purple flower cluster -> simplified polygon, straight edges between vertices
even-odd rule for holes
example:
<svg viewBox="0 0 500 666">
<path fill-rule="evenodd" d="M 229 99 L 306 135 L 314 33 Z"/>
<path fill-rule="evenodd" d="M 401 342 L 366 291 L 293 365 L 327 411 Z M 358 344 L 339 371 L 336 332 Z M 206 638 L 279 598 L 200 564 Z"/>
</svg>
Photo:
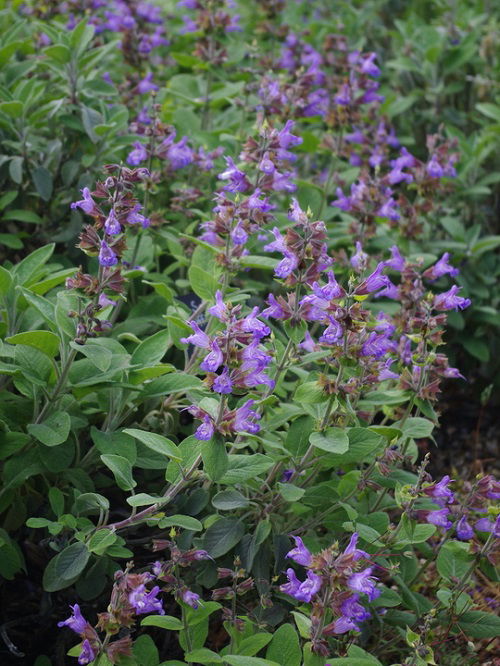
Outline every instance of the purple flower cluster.
<svg viewBox="0 0 500 666">
<path fill-rule="evenodd" d="M 381 594 L 377 586 L 377 579 L 373 574 L 373 566 L 362 568 L 365 561 L 369 559 L 369 555 L 357 547 L 359 535 L 354 533 L 344 551 L 339 553 L 336 545 L 315 555 L 308 550 L 300 537 L 294 537 L 296 547 L 288 552 L 287 557 L 306 568 L 306 579 L 301 581 L 292 568 L 287 569 L 288 582 L 280 587 L 281 591 L 302 602 L 312 603 L 314 607 L 312 618 L 319 618 L 329 609 L 333 612 L 335 619 L 322 629 L 322 637 L 341 634 L 352 630 L 360 631 L 359 623 L 369 618 L 370 614 L 361 603 L 363 595 L 371 602 Z"/>
<path fill-rule="evenodd" d="M 439 482 L 435 482 L 423 488 L 423 494 L 433 500 L 441 508 L 424 513 L 427 522 L 449 531 L 454 526 L 457 538 L 465 541 L 474 538 L 475 531 L 492 533 L 496 538 L 500 538 L 500 516 L 493 521 L 484 516 L 479 518 L 477 516 L 487 511 L 486 506 L 490 501 L 498 501 L 500 497 L 500 483 L 490 475 L 486 475 L 478 481 L 470 494 L 467 502 L 461 502 L 457 500 L 455 494 L 448 486 L 452 481 L 447 474 Z M 449 520 L 454 514 L 456 517 L 455 521 Z M 470 518 L 472 514 L 476 514 L 475 519 Z M 470 520 L 475 520 L 472 526 Z"/>
</svg>

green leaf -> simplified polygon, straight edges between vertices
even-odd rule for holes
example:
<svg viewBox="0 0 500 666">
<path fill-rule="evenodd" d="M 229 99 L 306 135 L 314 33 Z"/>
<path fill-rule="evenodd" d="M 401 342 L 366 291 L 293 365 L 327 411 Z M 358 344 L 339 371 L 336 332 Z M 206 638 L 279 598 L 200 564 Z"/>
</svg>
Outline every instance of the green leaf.
<svg viewBox="0 0 500 666">
<path fill-rule="evenodd" d="M 303 497 L 305 493 L 305 489 L 294 485 L 290 483 L 282 483 L 278 482 L 277 486 L 282 497 L 288 502 L 294 502 L 298 501 Z"/>
<path fill-rule="evenodd" d="M 174 393 L 186 392 L 193 389 L 200 389 L 204 387 L 203 383 L 199 378 L 180 372 L 166 376 L 159 377 L 143 387 L 141 391 L 143 397 L 150 397 L 166 395 Z"/>
<path fill-rule="evenodd" d="M 121 456 L 112 454 L 104 454 L 100 456 L 102 461 L 112 472 L 119 487 L 123 490 L 130 490 L 136 486 L 137 484 L 132 475 L 132 466 L 129 460 Z"/>
<path fill-rule="evenodd" d="M 51 256 L 56 245 L 52 243 L 42 246 L 33 252 L 26 257 L 12 269 L 13 273 L 17 276 L 19 283 L 23 285 L 28 282 L 38 269 L 46 263 Z"/>
<path fill-rule="evenodd" d="M 500 616 L 481 611 L 468 611 L 461 616 L 457 623 L 461 630 L 468 636 L 479 639 L 486 638 L 494 638 L 500 636 Z"/>
<path fill-rule="evenodd" d="M 421 543 L 426 541 L 436 532 L 436 526 L 429 524 L 420 524 L 404 515 L 401 518 L 402 527 L 398 536 L 398 544 L 403 543 Z"/>
<path fill-rule="evenodd" d="M 53 180 L 52 175 L 45 167 L 41 166 L 37 166 L 34 170 L 32 174 L 33 181 L 35 185 L 37 191 L 41 198 L 46 201 L 49 201 L 51 197 L 53 189 Z"/>
<path fill-rule="evenodd" d="M 170 336 L 168 330 L 161 330 L 159 331 L 142 342 L 134 351 L 131 358 L 131 365 L 138 365 L 143 367 L 147 367 L 155 365 L 161 361 L 167 349 L 170 340 Z"/>
<path fill-rule="evenodd" d="M 36 330 L 20 333 L 6 338 L 6 342 L 13 344 L 20 344 L 36 348 L 51 358 L 54 358 L 59 353 L 59 340 L 58 336 L 51 332 L 42 330 Z"/>
<path fill-rule="evenodd" d="M 234 489 L 228 489 L 218 492 L 212 499 L 212 505 L 219 510 L 233 510 L 239 508 L 244 508 L 248 506 L 249 500 L 240 492 Z"/>
<path fill-rule="evenodd" d="M 43 581 L 43 587 L 48 592 L 54 592 L 65 588 L 72 584 L 81 573 L 89 560 L 90 554 L 85 544 L 81 542 L 77 542 L 68 546 L 64 549 L 50 561 L 44 572 Z"/>
<path fill-rule="evenodd" d="M 118 535 L 112 531 L 107 529 L 101 529 L 95 532 L 87 543 L 88 550 L 93 553 L 100 556 L 104 554 L 107 548 L 115 543 L 118 537 Z"/>
<path fill-rule="evenodd" d="M 324 402 L 327 398 L 327 397 L 322 388 L 316 381 L 312 382 L 307 382 L 299 385 L 295 393 L 294 400 L 299 403 L 317 403 Z"/>
<path fill-rule="evenodd" d="M 16 209 L 14 210 L 10 210 L 5 213 L 3 217 L 7 220 L 11 220 L 34 224 L 41 224 L 43 221 L 39 215 L 33 211 L 27 210 Z"/>
<path fill-rule="evenodd" d="M 310 416 L 301 416 L 292 422 L 288 430 L 285 442 L 285 447 L 294 457 L 303 456 L 307 450 L 309 445 L 309 438 L 315 424 L 314 419 Z"/>
<path fill-rule="evenodd" d="M 323 432 L 316 432 L 311 434 L 309 438 L 310 443 L 317 448 L 331 453 L 342 454 L 347 452 L 349 448 L 349 440 L 347 432 L 340 428 L 331 427 Z"/>
<path fill-rule="evenodd" d="M 110 368 L 113 358 L 113 354 L 111 350 L 98 344 L 94 344 L 87 340 L 84 345 L 79 344 L 71 341 L 70 346 L 75 350 L 82 354 L 92 362 L 94 366 L 102 372 L 106 372 Z"/>
<path fill-rule="evenodd" d="M 277 662 L 266 659 L 259 658 L 255 657 L 238 655 L 225 655 L 223 660 L 232 666 L 279 666 L 281 665 Z"/>
<path fill-rule="evenodd" d="M 292 611 L 292 614 L 296 623 L 297 628 L 301 637 L 306 639 L 310 638 L 311 631 L 311 627 L 312 623 L 310 618 L 297 611 Z"/>
<path fill-rule="evenodd" d="M 448 580 L 461 579 L 468 571 L 475 557 L 469 554 L 469 544 L 453 540 L 444 544 L 440 550 L 436 560 L 437 570 L 442 577 Z"/>
<path fill-rule="evenodd" d="M 202 450 L 203 469 L 211 481 L 218 482 L 223 478 L 229 466 L 229 461 L 225 443 L 223 439 L 219 437 L 214 437 L 203 445 Z"/>
<path fill-rule="evenodd" d="M 196 295 L 200 297 L 202 300 L 211 301 L 214 294 L 220 286 L 218 280 L 211 274 L 196 265 L 191 265 L 188 271 L 188 278 L 191 286 Z"/>
<path fill-rule="evenodd" d="M 49 46 L 43 50 L 43 53 L 60 64 L 64 64 L 68 63 L 71 59 L 71 53 L 70 49 L 66 46 L 62 44 L 58 44 Z"/>
<path fill-rule="evenodd" d="M 394 423 L 394 427 L 401 428 L 404 436 L 416 439 L 430 437 L 434 428 L 434 424 L 427 419 L 420 417 L 409 417 L 404 423 L 397 421 L 399 422 Z"/>
<path fill-rule="evenodd" d="M 280 260 L 270 257 L 266 256 L 246 255 L 248 256 L 242 256 L 239 261 L 240 266 L 244 267 L 269 270 L 274 270 Z"/>
<path fill-rule="evenodd" d="M 302 653 L 299 638 L 295 629 L 291 624 L 283 624 L 275 631 L 266 653 L 266 658 L 290 666 L 301 666 L 302 660 Z"/>
<path fill-rule="evenodd" d="M 200 531 L 204 528 L 201 522 L 195 518 L 191 516 L 176 514 L 177 515 L 166 516 L 160 520 L 159 525 L 162 529 L 173 526 L 180 527 L 187 530 L 194 531 Z"/>
<path fill-rule="evenodd" d="M 4 113 L 12 118 L 17 118 L 21 116 L 23 112 L 24 108 L 22 102 L 15 100 L 11 101 L 0 102 L 0 111 Z"/>
<path fill-rule="evenodd" d="M 162 500 L 162 496 L 153 496 L 146 493 L 138 493 L 137 495 L 129 496 L 126 500 L 129 505 L 135 507 L 142 506 L 146 506 L 155 504 Z"/>
<path fill-rule="evenodd" d="M 486 116 L 494 120 L 498 123 L 500 123 L 500 106 L 492 103 L 476 103 L 476 109 Z"/>
<path fill-rule="evenodd" d="M 254 478 L 267 471 L 273 464 L 273 460 L 267 456 L 261 454 L 243 455 L 233 454 L 228 456 L 229 464 L 228 470 L 220 480 L 220 484 L 231 485 L 239 483 L 243 483 L 249 479 Z"/>
<path fill-rule="evenodd" d="M 27 429 L 30 434 L 43 444 L 50 447 L 57 446 L 66 442 L 70 431 L 71 424 L 71 420 L 69 416 L 66 412 L 58 411 L 50 415 L 44 422 L 37 424 L 28 424 Z"/>
<path fill-rule="evenodd" d="M 162 616 L 158 615 L 151 615 L 142 619 L 141 626 L 153 626 L 162 628 L 168 630 L 173 630 L 177 631 L 183 629 L 183 625 L 180 619 L 173 616 L 165 615 Z"/>
<path fill-rule="evenodd" d="M 10 176 L 15 183 L 19 185 L 22 184 L 23 176 L 23 170 L 24 158 L 21 156 L 16 156 L 11 159 L 9 165 L 9 172 Z"/>
<path fill-rule="evenodd" d="M 242 640 L 238 647 L 238 651 L 239 655 L 249 656 L 253 656 L 265 647 L 272 640 L 272 634 L 267 632 L 259 632 L 247 637 Z"/>
<path fill-rule="evenodd" d="M 208 664 L 225 664 L 225 659 L 224 659 L 211 650 L 203 647 L 186 653 L 185 658 L 189 663 Z"/>
<path fill-rule="evenodd" d="M 231 550 L 240 540 L 244 533 L 244 524 L 236 518 L 220 518 L 208 528 L 204 536 L 204 549 L 214 558 L 222 556 Z"/>
<path fill-rule="evenodd" d="M 177 446 L 170 440 L 158 434 L 131 428 L 129 429 L 125 429 L 122 431 L 138 440 L 150 449 L 160 454 L 179 462 L 183 459 Z"/>
<path fill-rule="evenodd" d="M 12 284 L 12 278 L 10 272 L 4 267 L 0 266 L 0 297 L 6 294 Z"/>
</svg>

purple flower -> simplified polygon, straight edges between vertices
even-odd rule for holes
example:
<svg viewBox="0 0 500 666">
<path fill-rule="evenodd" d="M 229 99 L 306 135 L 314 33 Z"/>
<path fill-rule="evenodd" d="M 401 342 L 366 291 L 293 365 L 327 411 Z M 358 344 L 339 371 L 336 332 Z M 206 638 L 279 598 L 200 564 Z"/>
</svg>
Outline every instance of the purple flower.
<svg viewBox="0 0 500 666">
<path fill-rule="evenodd" d="M 138 94 L 145 94 L 152 91 L 156 91 L 159 89 L 157 85 L 152 82 L 153 73 L 149 73 L 139 82 L 136 88 Z"/>
<path fill-rule="evenodd" d="M 78 604 L 73 605 L 75 606 L 70 606 L 73 614 L 67 619 L 58 623 L 58 627 L 66 626 L 73 630 L 76 634 L 83 634 L 89 624 L 82 615 Z"/>
<path fill-rule="evenodd" d="M 360 630 L 358 626 L 352 619 L 345 616 L 342 616 L 336 620 L 333 625 L 333 634 L 343 634 L 351 630 L 358 631 Z"/>
<path fill-rule="evenodd" d="M 220 366 L 223 362 L 223 355 L 220 349 L 216 340 L 213 340 L 210 345 L 212 351 L 205 357 L 200 365 L 201 369 L 208 372 L 215 372 Z"/>
<path fill-rule="evenodd" d="M 340 607 L 340 610 L 343 616 L 347 618 L 356 620 L 357 622 L 361 622 L 369 618 L 370 614 L 359 602 L 359 597 L 356 593 L 343 601 Z"/>
<path fill-rule="evenodd" d="M 437 500 L 440 505 L 447 503 L 452 503 L 454 500 L 454 493 L 447 487 L 451 481 L 450 476 L 445 475 L 440 481 L 429 486 L 423 489 L 423 492 L 430 497 Z"/>
<path fill-rule="evenodd" d="M 389 197 L 376 212 L 377 216 L 389 219 L 393 221 L 396 221 L 400 219 L 400 215 L 397 209 L 398 204 L 393 197 Z"/>
<path fill-rule="evenodd" d="M 301 137 L 292 134 L 291 131 L 294 126 L 294 121 L 288 120 L 282 130 L 278 134 L 278 139 L 280 147 L 284 149 L 298 145 L 302 144 L 303 140 Z"/>
<path fill-rule="evenodd" d="M 234 228 L 231 232 L 231 238 L 234 245 L 244 245 L 248 239 L 248 235 L 240 221 Z"/>
<path fill-rule="evenodd" d="M 500 538 L 500 514 L 493 523 L 485 517 L 479 520 L 475 523 L 475 527 L 478 531 L 487 532 L 493 533 L 495 537 Z"/>
<path fill-rule="evenodd" d="M 116 306 L 118 302 L 109 298 L 108 298 L 104 292 L 103 292 L 99 295 L 98 304 L 103 308 L 109 306 Z"/>
<path fill-rule="evenodd" d="M 114 252 L 104 240 L 102 240 L 98 257 L 100 265 L 106 267 L 110 267 L 116 265 L 118 261 L 118 257 Z"/>
<path fill-rule="evenodd" d="M 308 571 L 306 580 L 302 582 L 298 580 L 293 569 L 289 568 L 286 573 L 289 580 L 288 583 L 280 586 L 280 590 L 300 601 L 306 602 L 310 602 L 313 596 L 321 589 L 322 581 L 321 577 L 315 574 L 311 571 Z"/>
<path fill-rule="evenodd" d="M 133 166 L 137 166 L 148 158 L 148 153 L 146 148 L 143 144 L 138 141 L 133 143 L 134 149 L 128 155 L 126 159 L 127 163 Z"/>
<path fill-rule="evenodd" d="M 338 198 L 331 203 L 331 206 L 336 207 L 346 212 L 351 211 L 353 203 L 350 197 L 346 197 L 339 186 L 336 190 L 336 194 Z"/>
<path fill-rule="evenodd" d="M 256 188 L 255 192 L 247 199 L 248 208 L 252 210 L 255 209 L 259 210 L 263 212 L 267 212 L 271 210 L 276 207 L 274 205 L 270 204 L 268 198 L 260 199 L 261 192 L 260 188 Z"/>
<path fill-rule="evenodd" d="M 457 295 L 460 289 L 462 289 L 455 285 L 446 292 L 436 295 L 434 301 L 434 308 L 442 311 L 463 309 L 467 308 L 471 304 L 471 300 Z"/>
<path fill-rule="evenodd" d="M 140 224 L 144 228 L 150 227 L 150 220 L 139 212 L 142 208 L 141 204 L 136 204 L 132 210 L 128 214 L 126 219 L 128 224 Z"/>
<path fill-rule="evenodd" d="M 474 535 L 474 531 L 471 525 L 467 521 L 466 517 L 462 515 L 462 517 L 458 522 L 456 526 L 456 533 L 457 537 L 461 540 L 470 540 Z"/>
<path fill-rule="evenodd" d="M 175 170 L 185 167 L 192 163 L 194 156 L 192 149 L 186 145 L 189 137 L 185 136 L 180 140 L 181 141 L 171 144 L 167 151 L 167 156 L 170 161 L 172 168 Z"/>
<path fill-rule="evenodd" d="M 71 203 L 71 209 L 79 208 L 89 215 L 91 215 L 97 212 L 95 203 L 91 195 L 89 188 L 85 187 L 82 191 L 83 199 L 79 201 Z"/>
<path fill-rule="evenodd" d="M 183 25 L 180 29 L 180 34 L 187 34 L 199 31 L 198 30 L 198 25 L 191 17 L 187 15 L 182 15 Z"/>
<path fill-rule="evenodd" d="M 298 188 L 291 179 L 297 175 L 292 171 L 280 173 L 276 170 L 273 173 L 273 177 L 272 188 L 276 191 L 294 192 Z"/>
<path fill-rule="evenodd" d="M 285 469 L 282 474 L 280 481 L 283 483 L 287 483 L 293 478 L 295 471 L 296 470 L 290 469 Z"/>
<path fill-rule="evenodd" d="M 276 167 L 270 158 L 268 152 L 265 152 L 261 161 L 258 166 L 259 170 L 263 172 L 268 175 L 274 172 Z"/>
<path fill-rule="evenodd" d="M 436 155 L 432 155 L 432 156 L 426 167 L 427 172 L 431 178 L 439 178 L 443 177 L 444 173 L 444 169 L 439 163 L 437 159 Z"/>
<path fill-rule="evenodd" d="M 430 511 L 425 519 L 429 523 L 445 529 L 450 529 L 452 526 L 452 522 L 448 518 L 449 513 L 449 509 L 446 508 L 438 510 Z"/>
<path fill-rule="evenodd" d="M 262 338 L 270 334 L 270 328 L 265 324 L 258 319 L 257 318 L 257 314 L 259 313 L 259 309 L 257 306 L 253 308 L 252 312 L 245 317 L 241 322 L 243 331 L 247 332 L 251 332 L 257 338 Z"/>
<path fill-rule="evenodd" d="M 371 293 L 388 285 L 389 279 L 384 275 L 381 274 L 385 267 L 385 262 L 380 262 L 372 273 L 360 284 L 354 292 L 358 295 L 363 295 Z"/>
<path fill-rule="evenodd" d="M 250 408 L 254 404 L 254 400 L 249 399 L 242 406 L 235 410 L 234 427 L 237 432 L 247 432 L 254 434 L 260 430 L 260 426 L 253 421 L 261 418 L 259 417 L 261 416 Z"/>
<path fill-rule="evenodd" d="M 353 574 L 348 578 L 347 583 L 348 587 L 353 591 L 366 594 L 371 602 L 380 595 L 380 591 L 375 586 L 376 578 L 372 577 L 371 575 L 373 568 L 369 566 L 368 568 L 360 572 Z"/>
<path fill-rule="evenodd" d="M 228 168 L 217 176 L 221 180 L 228 180 L 230 181 L 228 185 L 224 187 L 224 189 L 232 192 L 243 192 L 247 190 L 249 186 L 248 182 L 247 182 L 245 173 L 237 168 L 231 157 L 224 157 Z"/>
<path fill-rule="evenodd" d="M 375 58 L 378 56 L 373 52 L 369 54 L 363 59 L 362 57 L 360 67 L 362 72 L 371 76 L 377 77 L 380 76 L 381 71 L 374 63 Z"/>
<path fill-rule="evenodd" d="M 398 247 L 394 245 L 390 248 L 391 252 L 391 259 L 387 260 L 383 263 L 387 266 L 398 272 L 400 272 L 404 269 L 406 262 L 404 258 L 401 254 Z"/>
<path fill-rule="evenodd" d="M 96 653 L 93 649 L 88 639 L 85 639 L 82 643 L 81 650 L 80 654 L 78 658 L 78 663 L 83 666 L 92 662 L 96 657 Z"/>
<path fill-rule="evenodd" d="M 288 250 L 285 250 L 285 256 L 277 265 L 274 272 L 277 277 L 284 278 L 288 277 L 297 267 L 299 262 L 298 257 L 292 252 Z"/>
<path fill-rule="evenodd" d="M 202 441 L 206 441 L 210 440 L 213 436 L 215 430 L 214 425 L 211 419 L 208 415 L 205 415 L 202 422 L 195 432 L 194 435 L 197 439 Z"/>
<path fill-rule="evenodd" d="M 208 309 L 208 313 L 216 317 L 221 320 L 223 320 L 227 314 L 227 307 L 224 303 L 222 293 L 219 289 L 215 295 L 216 304 Z"/>
<path fill-rule="evenodd" d="M 394 363 L 395 359 L 388 358 L 383 364 L 381 368 L 378 373 L 378 377 L 379 381 L 382 381 L 390 379 L 399 379 L 400 375 L 390 370 L 390 366 Z"/>
<path fill-rule="evenodd" d="M 316 345 L 310 333 L 306 330 L 303 342 L 299 343 L 299 347 L 303 349 L 307 352 L 314 352 L 316 348 Z"/>
<path fill-rule="evenodd" d="M 351 94 L 350 89 L 348 83 L 342 85 L 338 92 L 334 97 L 334 100 L 337 105 L 344 106 L 348 106 L 351 102 Z"/>
<path fill-rule="evenodd" d="M 305 546 L 301 538 L 296 536 L 292 536 L 295 542 L 295 547 L 287 553 L 286 557 L 292 559 L 299 564 L 306 566 L 308 566 L 311 564 L 312 556 L 309 550 Z"/>
<path fill-rule="evenodd" d="M 228 368 L 224 367 L 223 371 L 214 381 L 212 387 L 213 391 L 218 393 L 225 394 L 231 394 L 233 386 L 232 381 L 230 377 Z"/>
<path fill-rule="evenodd" d="M 459 270 L 448 263 L 449 258 L 450 256 L 448 252 L 445 252 L 442 256 L 435 264 L 424 272 L 423 276 L 431 280 L 435 280 L 447 274 L 453 277 L 459 274 Z"/>
<path fill-rule="evenodd" d="M 108 216 L 104 224 L 104 229 L 108 235 L 115 235 L 121 233 L 121 226 L 114 210 L 114 207 L 110 211 Z"/>
<path fill-rule="evenodd" d="M 274 252 L 273 251 L 284 253 L 288 251 L 286 246 L 284 237 L 281 234 L 278 228 L 274 227 L 272 230 L 272 234 L 274 235 L 275 240 L 267 244 L 263 247 L 264 251 Z"/>
<path fill-rule="evenodd" d="M 161 591 L 159 586 L 153 587 L 149 592 L 144 584 L 140 584 L 128 594 L 128 599 L 130 604 L 134 609 L 137 615 L 152 612 L 156 612 L 161 615 L 166 614 L 163 609 L 161 600 L 156 598 L 157 594 Z"/>
<path fill-rule="evenodd" d="M 278 302 L 273 294 L 269 294 L 267 301 L 269 307 L 262 311 L 262 316 L 266 318 L 272 317 L 278 319 L 284 319 L 286 315 L 282 307 Z"/>
<path fill-rule="evenodd" d="M 351 537 L 348 545 L 344 551 L 344 555 L 352 555 L 352 558 L 355 562 L 361 559 L 368 559 L 369 555 L 364 551 L 361 550 L 356 547 L 360 535 L 356 532 L 354 532 Z"/>
<path fill-rule="evenodd" d="M 180 341 L 184 344 L 192 344 L 199 347 L 204 348 L 210 348 L 210 339 L 208 335 L 202 331 L 198 325 L 195 321 L 187 322 L 194 332 L 195 333 L 185 338 L 181 338 Z"/>
<path fill-rule="evenodd" d="M 197 610 L 199 606 L 200 595 L 189 590 L 187 588 L 181 592 L 181 597 L 183 601 L 194 609 Z"/>
<path fill-rule="evenodd" d="M 329 317 L 330 322 L 326 329 L 323 332 L 318 341 L 325 344 L 336 344 L 343 335 L 343 329 L 340 323 L 336 321 L 333 317 Z"/>
</svg>

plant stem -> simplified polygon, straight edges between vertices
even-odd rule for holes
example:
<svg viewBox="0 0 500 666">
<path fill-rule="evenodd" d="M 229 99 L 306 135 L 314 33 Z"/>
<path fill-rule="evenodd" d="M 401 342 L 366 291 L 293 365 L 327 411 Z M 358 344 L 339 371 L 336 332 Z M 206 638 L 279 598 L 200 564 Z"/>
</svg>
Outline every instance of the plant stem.
<svg viewBox="0 0 500 666">
<path fill-rule="evenodd" d="M 152 515 L 175 498 L 180 491 L 184 489 L 193 474 L 197 469 L 203 458 L 199 454 L 191 466 L 179 481 L 170 487 L 165 493 L 160 501 L 149 507 L 141 511 L 134 516 L 132 515 L 123 520 L 102 527 L 115 531 L 121 529 L 128 528 L 146 520 Z"/>
</svg>

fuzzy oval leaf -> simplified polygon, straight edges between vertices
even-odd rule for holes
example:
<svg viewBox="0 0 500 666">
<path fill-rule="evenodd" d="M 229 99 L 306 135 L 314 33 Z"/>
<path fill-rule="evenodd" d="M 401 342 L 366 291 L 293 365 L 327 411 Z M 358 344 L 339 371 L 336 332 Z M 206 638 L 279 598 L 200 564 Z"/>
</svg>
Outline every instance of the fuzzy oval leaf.
<svg viewBox="0 0 500 666">
<path fill-rule="evenodd" d="M 158 627 L 169 630 L 183 630 L 183 624 L 180 619 L 173 616 L 167 615 L 162 616 L 158 615 L 151 615 L 142 619 L 141 626 L 153 626 Z"/>
<path fill-rule="evenodd" d="M 68 414 L 62 411 L 58 411 L 49 416 L 45 421 L 39 424 L 29 424 L 27 428 L 30 434 L 43 444 L 50 447 L 62 444 L 67 440 L 70 430 L 71 424 L 71 420 Z"/>
<path fill-rule="evenodd" d="M 309 442 L 315 447 L 330 453 L 343 454 L 349 449 L 349 440 L 347 432 L 340 428 L 335 428 L 331 427 L 323 432 L 315 432 L 310 435 Z"/>
<path fill-rule="evenodd" d="M 59 337 L 50 331 L 40 330 L 35 330 L 16 334 L 5 339 L 10 344 L 21 344 L 38 349 L 51 358 L 57 356 L 59 349 Z"/>
<path fill-rule="evenodd" d="M 137 484 L 132 475 L 132 466 L 129 460 L 121 456 L 113 454 L 104 454 L 100 456 L 102 461 L 112 472 L 115 478 L 117 485 L 123 490 L 130 490 L 137 485 Z"/>
<path fill-rule="evenodd" d="M 221 518 L 208 528 L 204 536 L 204 549 L 214 558 L 222 556 L 231 550 L 240 540 L 244 533 L 244 526 L 242 522 L 234 518 Z"/>
<path fill-rule="evenodd" d="M 122 431 L 138 440 L 150 449 L 160 454 L 179 462 L 183 459 L 177 446 L 172 441 L 161 435 L 147 431 L 143 431 L 138 429 L 130 428 Z"/>
</svg>

